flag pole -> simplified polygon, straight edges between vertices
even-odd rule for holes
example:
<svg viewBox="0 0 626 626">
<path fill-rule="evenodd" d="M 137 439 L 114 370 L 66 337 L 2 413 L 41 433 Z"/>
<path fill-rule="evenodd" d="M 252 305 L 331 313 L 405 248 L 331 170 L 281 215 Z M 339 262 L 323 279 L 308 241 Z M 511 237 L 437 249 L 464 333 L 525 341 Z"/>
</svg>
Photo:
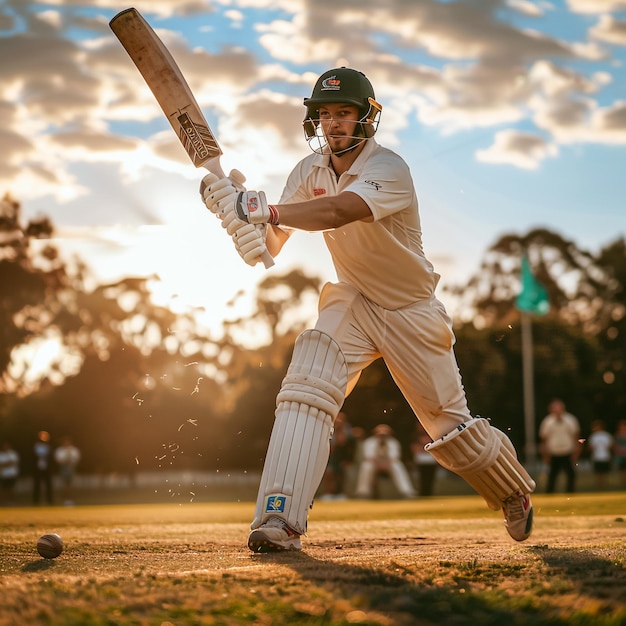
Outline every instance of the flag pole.
<svg viewBox="0 0 626 626">
<path fill-rule="evenodd" d="M 531 314 L 544 315 L 549 312 L 549 303 L 547 291 L 536 279 L 531 269 L 527 255 L 524 253 L 521 259 L 521 277 L 522 289 L 516 300 L 516 305 L 520 313 L 522 352 L 523 382 L 523 396 L 525 431 L 525 444 L 526 464 L 534 470 L 537 459 L 537 451 L 535 435 L 535 403 L 534 380 L 534 354 L 532 330 Z"/>
<path fill-rule="evenodd" d="M 527 312 L 520 311 L 521 325 L 522 356 L 523 372 L 523 392 L 524 412 L 525 434 L 525 459 L 527 467 L 532 471 L 535 467 L 537 452 L 535 438 L 534 375 L 534 355 L 531 317 Z"/>
</svg>

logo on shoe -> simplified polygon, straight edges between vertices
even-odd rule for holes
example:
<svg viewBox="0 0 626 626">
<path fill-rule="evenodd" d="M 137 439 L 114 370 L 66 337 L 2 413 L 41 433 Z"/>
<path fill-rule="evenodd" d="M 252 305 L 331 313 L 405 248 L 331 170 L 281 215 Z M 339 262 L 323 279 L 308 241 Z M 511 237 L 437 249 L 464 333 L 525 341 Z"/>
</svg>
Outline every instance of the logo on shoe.
<svg viewBox="0 0 626 626">
<path fill-rule="evenodd" d="M 286 501 L 286 497 L 282 496 L 269 496 L 267 499 L 265 511 L 266 513 L 279 512 L 284 512 L 285 508 Z"/>
</svg>

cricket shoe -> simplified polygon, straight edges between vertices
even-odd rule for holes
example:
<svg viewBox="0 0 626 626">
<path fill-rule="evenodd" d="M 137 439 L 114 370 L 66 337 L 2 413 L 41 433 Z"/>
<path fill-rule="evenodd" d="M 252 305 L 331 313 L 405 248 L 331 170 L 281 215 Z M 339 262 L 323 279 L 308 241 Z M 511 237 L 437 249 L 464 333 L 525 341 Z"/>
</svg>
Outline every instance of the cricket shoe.
<svg viewBox="0 0 626 626">
<path fill-rule="evenodd" d="M 530 495 L 517 493 L 504 501 L 503 506 L 503 511 L 505 519 L 505 526 L 510 536 L 517 541 L 525 541 L 530 535 L 532 530 L 533 520 L 533 508 Z"/>
<path fill-rule="evenodd" d="M 289 527 L 285 521 L 277 517 L 270 517 L 267 521 L 258 528 L 251 531 L 248 540 L 248 546 L 253 552 L 260 553 L 276 552 L 287 550 L 301 550 L 302 548 L 300 537 L 298 533 Z"/>
</svg>

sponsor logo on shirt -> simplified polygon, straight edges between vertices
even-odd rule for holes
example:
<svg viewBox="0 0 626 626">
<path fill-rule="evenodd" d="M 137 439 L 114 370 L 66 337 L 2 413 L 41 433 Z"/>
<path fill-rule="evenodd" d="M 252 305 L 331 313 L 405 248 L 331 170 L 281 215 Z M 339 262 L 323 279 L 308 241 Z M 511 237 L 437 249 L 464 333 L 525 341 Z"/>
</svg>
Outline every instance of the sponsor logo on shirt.
<svg viewBox="0 0 626 626">
<path fill-rule="evenodd" d="M 323 188 L 314 188 L 313 190 L 313 194 L 314 196 L 318 196 L 325 195 L 327 192 L 327 190 Z"/>
<path fill-rule="evenodd" d="M 374 187 L 377 191 L 381 189 L 382 187 L 382 185 L 381 184 L 374 181 L 369 180 L 365 180 L 364 182 Z"/>
</svg>

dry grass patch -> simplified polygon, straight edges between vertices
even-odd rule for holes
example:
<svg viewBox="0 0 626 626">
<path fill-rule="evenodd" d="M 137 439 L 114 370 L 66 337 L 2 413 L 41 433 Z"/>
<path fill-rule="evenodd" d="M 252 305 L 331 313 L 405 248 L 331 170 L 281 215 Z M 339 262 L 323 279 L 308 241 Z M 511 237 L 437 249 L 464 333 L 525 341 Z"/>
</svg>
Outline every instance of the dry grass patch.
<svg viewBox="0 0 626 626">
<path fill-rule="evenodd" d="M 3 536 L 0 585 L 3 601 L 0 625 L 44 624 L 49 626 L 253 624 L 292 625 L 402 624 L 543 625 L 618 626 L 626 623 L 626 497 L 618 494 L 602 497 L 536 498 L 537 524 L 530 541 L 520 544 L 509 539 L 499 516 L 486 510 L 478 498 L 441 498 L 426 502 L 352 502 L 315 505 L 304 552 L 269 555 L 251 554 L 245 546 L 252 504 L 167 505 L 7 510 L 0 523 Z M 59 532 L 67 545 L 60 558 L 46 562 L 36 554 L 35 542 L 42 532 Z"/>
</svg>

